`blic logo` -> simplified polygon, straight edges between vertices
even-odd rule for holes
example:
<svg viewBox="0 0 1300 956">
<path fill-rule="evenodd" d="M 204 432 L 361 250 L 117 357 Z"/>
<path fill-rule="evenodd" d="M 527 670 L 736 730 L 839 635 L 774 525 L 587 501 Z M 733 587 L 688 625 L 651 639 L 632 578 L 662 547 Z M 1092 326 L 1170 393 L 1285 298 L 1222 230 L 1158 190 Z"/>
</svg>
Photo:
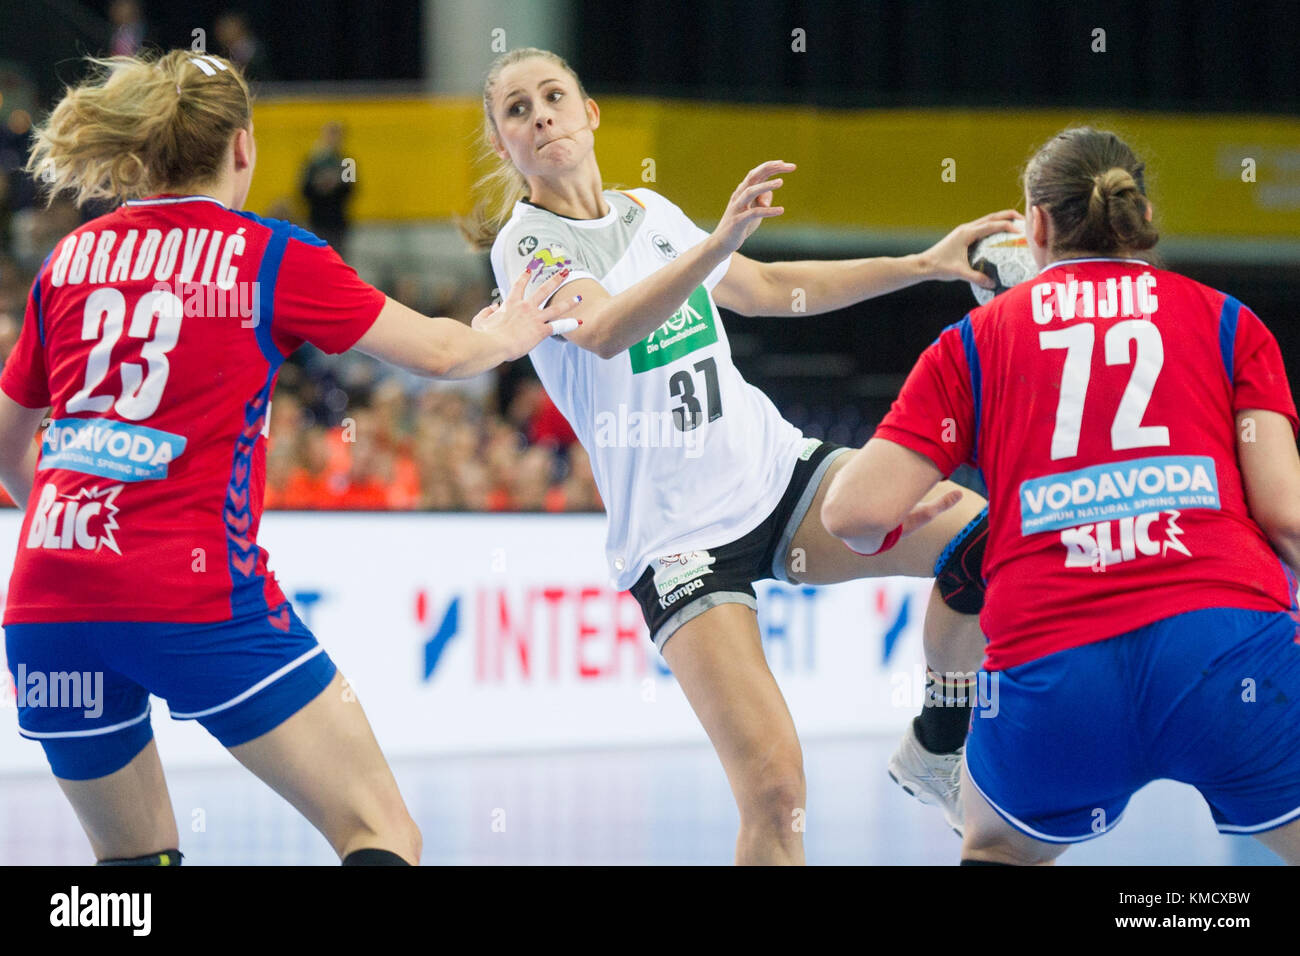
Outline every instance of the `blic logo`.
<svg viewBox="0 0 1300 956">
<path fill-rule="evenodd" d="M 1060 538 L 1067 551 L 1065 562 L 1067 568 L 1091 567 L 1095 571 L 1104 571 L 1108 565 L 1130 561 L 1141 555 L 1164 557 L 1170 549 L 1189 557 L 1191 553 L 1181 538 L 1184 531 L 1176 524 L 1181 512 L 1173 510 L 1166 512 L 1156 512 L 1121 518 L 1117 521 L 1103 521 L 1060 531 Z M 1117 532 L 1118 547 L 1112 546 Z"/>
<path fill-rule="evenodd" d="M 102 546 L 120 555 L 121 551 L 113 533 L 119 526 L 116 520 L 118 510 L 115 501 L 124 486 L 120 484 L 104 487 L 83 488 L 71 495 L 60 495 L 55 484 L 48 483 L 42 488 L 29 528 L 25 546 L 30 549 L 78 549 L 96 551 Z"/>
</svg>

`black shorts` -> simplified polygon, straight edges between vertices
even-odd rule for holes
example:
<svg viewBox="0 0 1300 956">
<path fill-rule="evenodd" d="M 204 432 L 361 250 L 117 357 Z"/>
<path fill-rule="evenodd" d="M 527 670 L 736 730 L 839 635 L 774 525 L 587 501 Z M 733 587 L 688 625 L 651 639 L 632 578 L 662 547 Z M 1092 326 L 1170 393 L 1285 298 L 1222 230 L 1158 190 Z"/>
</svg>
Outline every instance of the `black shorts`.
<svg viewBox="0 0 1300 956">
<path fill-rule="evenodd" d="M 738 603 L 757 610 L 757 600 L 753 582 L 771 578 L 792 583 L 786 572 L 786 557 L 795 533 L 807 513 L 824 476 L 834 458 L 851 449 L 823 441 L 810 449 L 797 463 L 786 490 L 774 510 L 751 532 L 732 542 L 716 548 L 660 557 L 651 563 L 630 590 L 640 604 L 652 640 L 658 649 L 684 624 L 713 607 L 726 603 Z"/>
</svg>

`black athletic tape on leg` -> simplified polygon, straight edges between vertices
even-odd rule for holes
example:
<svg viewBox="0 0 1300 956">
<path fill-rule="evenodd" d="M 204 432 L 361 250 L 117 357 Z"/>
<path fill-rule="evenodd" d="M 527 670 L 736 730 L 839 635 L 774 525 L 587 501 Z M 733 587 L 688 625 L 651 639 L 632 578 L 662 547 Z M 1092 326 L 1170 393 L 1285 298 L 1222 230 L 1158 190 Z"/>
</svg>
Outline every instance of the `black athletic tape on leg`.
<svg viewBox="0 0 1300 956">
<path fill-rule="evenodd" d="M 408 862 L 398 855 L 388 850 L 373 848 L 354 850 L 342 859 L 342 866 L 411 866 Z"/>
<path fill-rule="evenodd" d="M 131 858 L 119 858 L 97 861 L 96 866 L 178 866 L 182 864 L 183 854 L 177 849 L 169 849 L 152 854 Z"/>
<path fill-rule="evenodd" d="M 978 614 L 984 605 L 985 587 L 982 571 L 983 560 L 988 537 L 988 513 L 986 508 L 956 536 L 946 549 L 940 565 L 936 570 L 936 584 L 945 603 L 959 614 Z"/>
</svg>

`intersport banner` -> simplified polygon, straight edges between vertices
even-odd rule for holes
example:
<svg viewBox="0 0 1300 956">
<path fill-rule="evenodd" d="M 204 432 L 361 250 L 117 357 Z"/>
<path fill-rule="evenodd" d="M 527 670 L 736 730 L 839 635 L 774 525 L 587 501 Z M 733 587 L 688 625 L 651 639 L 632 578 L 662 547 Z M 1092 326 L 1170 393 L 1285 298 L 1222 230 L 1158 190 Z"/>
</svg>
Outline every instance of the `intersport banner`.
<svg viewBox="0 0 1300 956">
<path fill-rule="evenodd" d="M 604 516 L 267 512 L 259 536 L 287 596 L 348 679 L 347 693 L 363 706 L 386 753 L 393 757 L 708 742 L 687 701 L 649 639 L 634 598 L 611 587 L 604 573 Z M 931 581 L 893 578 L 818 588 L 758 583 L 760 632 L 769 662 L 803 737 L 873 732 L 900 733 L 920 707 L 923 678 L 921 628 Z M 152 719 L 163 760 L 169 767 L 223 764 L 231 759 L 195 722 L 170 720 L 165 702 L 154 700 Z M 17 733 L 15 675 L 0 667 L 0 772 L 47 769 L 40 747 Z M 7 582 L 18 537 L 19 515 L 0 514 L 0 582 Z"/>
</svg>

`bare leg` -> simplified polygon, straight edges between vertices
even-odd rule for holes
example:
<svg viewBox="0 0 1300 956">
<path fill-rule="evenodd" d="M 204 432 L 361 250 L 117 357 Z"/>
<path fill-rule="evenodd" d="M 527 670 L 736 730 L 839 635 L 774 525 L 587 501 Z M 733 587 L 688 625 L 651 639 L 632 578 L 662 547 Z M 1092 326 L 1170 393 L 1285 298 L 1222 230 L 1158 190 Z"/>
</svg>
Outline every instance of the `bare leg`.
<svg viewBox="0 0 1300 956">
<path fill-rule="evenodd" d="M 792 579 L 809 584 L 828 584 L 863 578 L 896 575 L 920 577 L 933 577 L 935 563 L 952 538 L 977 516 L 986 503 L 982 497 L 951 482 L 940 481 L 925 499 L 929 501 L 954 489 L 962 491 L 962 500 L 929 523 L 901 540 L 893 548 L 881 555 L 866 557 L 856 554 L 825 529 L 820 517 L 822 504 L 833 478 L 858 452 L 848 452 L 837 457 L 827 469 L 812 503 L 792 541 L 786 565 Z"/>
<path fill-rule="evenodd" d="M 307 705 L 270 732 L 230 749 L 235 757 L 299 810 L 328 840 L 341 859 L 357 849 L 385 849 L 413 864 L 419 864 L 422 836 L 410 815 L 358 701 L 345 689 L 342 674 L 337 672 L 331 684 Z"/>
<path fill-rule="evenodd" d="M 736 850 L 736 864 L 803 864 L 804 856 L 802 837 L 805 802 L 805 784 L 800 746 L 791 716 L 764 656 L 755 612 L 743 605 L 727 603 L 710 609 L 682 626 L 663 646 L 663 655 L 712 741 L 725 770 L 739 809 L 741 821 Z"/>
<path fill-rule="evenodd" d="M 71 804 L 88 837 L 97 860 L 133 858 L 179 848 L 178 831 L 155 741 L 151 741 L 125 766 L 111 774 L 90 780 L 56 780 Z"/>
<path fill-rule="evenodd" d="M 1282 857 L 1284 861 L 1290 865 L 1300 865 L 1300 820 L 1295 820 L 1287 825 L 1255 835 L 1259 841 Z"/>
<path fill-rule="evenodd" d="M 971 782 L 968 770 L 963 763 L 961 788 L 964 822 L 962 858 L 1015 865 L 1049 865 L 1068 848 L 1068 844 L 1047 843 L 1029 837 L 1009 825 L 984 798 Z"/>
</svg>

